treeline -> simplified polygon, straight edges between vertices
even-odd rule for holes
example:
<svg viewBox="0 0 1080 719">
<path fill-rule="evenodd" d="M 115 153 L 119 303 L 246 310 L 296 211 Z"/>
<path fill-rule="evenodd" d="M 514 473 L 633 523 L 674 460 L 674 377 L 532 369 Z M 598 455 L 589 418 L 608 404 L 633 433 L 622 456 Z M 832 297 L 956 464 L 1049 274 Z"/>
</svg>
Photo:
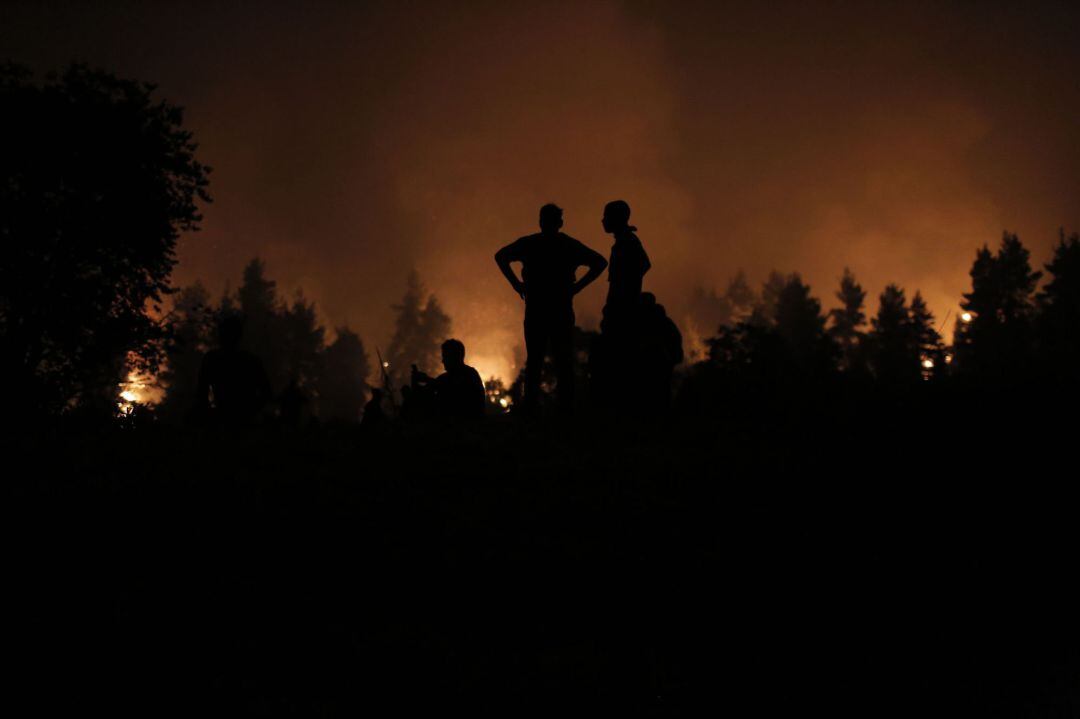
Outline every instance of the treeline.
<svg viewBox="0 0 1080 719">
<path fill-rule="evenodd" d="M 216 304 L 212 304 L 207 289 L 199 282 L 177 292 L 167 325 L 171 330 L 170 350 L 160 380 L 167 390 L 158 412 L 166 420 L 180 420 L 195 406 L 199 373 L 205 353 L 217 344 L 217 329 L 224 316 L 239 315 L 243 320 L 242 346 L 262 361 L 273 392 L 278 399 L 295 403 L 297 410 L 327 419 L 357 420 L 367 396 L 367 379 L 371 372 L 370 360 L 363 342 L 357 333 L 347 326 L 335 327 L 333 340 L 328 341 L 327 331 L 318 321 L 315 306 L 299 292 L 290 303 L 278 297 L 276 283 L 266 276 L 264 263 L 256 257 L 245 267 L 239 288 L 233 293 L 226 293 Z"/>
<path fill-rule="evenodd" d="M 205 286 L 199 282 L 178 291 L 165 324 L 170 329 L 170 341 L 163 369 L 157 379 L 167 392 L 154 414 L 168 422 L 186 421 L 197 402 L 198 377 L 205 353 L 217 345 L 217 329 L 226 316 L 242 317 L 244 330 L 239 346 L 261 360 L 274 398 L 267 410 L 271 415 L 292 414 L 293 421 L 357 421 L 370 395 L 370 382 L 395 384 L 389 369 L 408 368 L 413 362 L 426 368 L 435 367 L 440 343 L 449 335 L 451 322 L 434 296 L 427 294 L 416 272 L 410 274 L 404 296 L 394 307 L 397 316 L 395 333 L 386 349 L 387 366 L 378 371 L 361 336 L 346 324 L 333 329 L 333 338 L 319 322 L 315 305 L 298 292 L 290 303 L 279 297 L 275 281 L 267 277 L 265 264 L 256 257 L 245 267 L 239 287 L 213 303 Z"/>
<path fill-rule="evenodd" d="M 850 270 L 845 269 L 836 294 L 841 306 L 826 313 L 798 274 L 771 273 L 759 292 L 753 291 L 742 273 L 735 275 L 724 294 L 697 298 L 725 316 L 721 326 L 707 342 L 708 356 L 688 369 L 679 399 L 683 410 L 707 410 L 723 397 L 728 400 L 749 394 L 777 396 L 821 388 L 835 389 L 838 382 L 853 388 L 898 395 L 927 383 L 988 384 L 1003 388 L 1049 383 L 1075 389 L 1080 378 L 1080 235 L 1063 233 L 1044 272 L 1032 269 L 1029 252 L 1015 234 L 1005 233 L 996 252 L 985 246 L 978 250 L 971 270 L 972 288 L 964 294 L 951 338 L 946 339 L 918 290 L 909 299 L 903 287 L 890 283 L 879 296 L 875 313 L 868 316 L 867 294 Z"/>
</svg>

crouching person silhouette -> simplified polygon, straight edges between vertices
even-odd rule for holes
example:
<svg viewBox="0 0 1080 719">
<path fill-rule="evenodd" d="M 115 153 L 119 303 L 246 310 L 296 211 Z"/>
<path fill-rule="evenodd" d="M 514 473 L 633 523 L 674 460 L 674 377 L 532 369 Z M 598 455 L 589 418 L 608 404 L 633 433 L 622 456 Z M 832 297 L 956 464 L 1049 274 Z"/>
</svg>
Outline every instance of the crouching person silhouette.
<svg viewBox="0 0 1080 719">
<path fill-rule="evenodd" d="M 272 393 L 263 364 L 257 356 L 239 347 L 243 333 L 244 319 L 234 314 L 222 318 L 218 328 L 219 348 L 208 351 L 203 359 L 199 375 L 197 394 L 197 408 L 202 416 L 208 415 L 222 424 L 233 426 L 253 425 L 259 418 Z"/>
<path fill-rule="evenodd" d="M 556 372 L 558 404 L 561 411 L 569 411 L 573 405 L 574 378 L 573 355 L 573 332 L 574 324 L 573 297 L 600 276 L 608 265 L 604 257 L 561 231 L 563 224 L 562 210 L 553 203 L 541 207 L 539 219 L 541 232 L 523 237 L 499 250 L 494 256 L 499 268 L 513 288 L 525 301 L 524 335 L 527 355 L 523 404 L 526 411 L 534 411 L 538 406 L 541 375 L 545 355 L 549 352 Z M 522 263 L 521 278 L 517 276 L 510 265 L 515 262 Z M 581 266 L 589 269 L 579 280 L 576 272 Z"/>
<path fill-rule="evenodd" d="M 485 406 L 485 395 L 483 382 L 477 370 L 465 364 L 465 346 L 457 339 L 448 339 L 442 345 L 442 361 L 445 371 L 435 379 L 418 370 L 414 364 L 412 370 L 412 394 L 426 394 L 430 400 L 430 405 L 438 416 L 455 419 L 476 419 L 484 416 Z"/>
</svg>

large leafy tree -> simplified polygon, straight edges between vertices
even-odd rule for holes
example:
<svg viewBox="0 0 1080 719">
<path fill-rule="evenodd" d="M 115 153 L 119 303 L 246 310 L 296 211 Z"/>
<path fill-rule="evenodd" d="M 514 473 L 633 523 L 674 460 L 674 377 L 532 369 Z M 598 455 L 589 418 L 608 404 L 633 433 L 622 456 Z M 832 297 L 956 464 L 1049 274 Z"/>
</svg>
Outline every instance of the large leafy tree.
<svg viewBox="0 0 1080 719">
<path fill-rule="evenodd" d="M 53 413 L 77 406 L 110 407 L 127 364 L 138 370 L 154 370 L 160 358 L 165 328 L 159 306 L 169 289 L 179 233 L 197 229 L 200 218 L 198 202 L 207 200 L 207 168 L 195 160 L 196 144 L 183 126 L 181 109 L 155 97 L 153 86 L 76 65 L 39 83 L 26 69 L 10 65 L 0 69 L 0 311 L 0 359 L 6 380 L 21 395 L 15 405 Z"/>
</svg>

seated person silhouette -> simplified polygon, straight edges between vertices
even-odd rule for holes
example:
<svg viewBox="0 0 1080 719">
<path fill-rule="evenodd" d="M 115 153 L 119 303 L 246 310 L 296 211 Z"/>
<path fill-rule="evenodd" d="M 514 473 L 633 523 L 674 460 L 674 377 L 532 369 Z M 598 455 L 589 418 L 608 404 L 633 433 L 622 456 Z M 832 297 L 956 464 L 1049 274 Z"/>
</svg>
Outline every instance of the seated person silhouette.
<svg viewBox="0 0 1080 719">
<path fill-rule="evenodd" d="M 412 393 L 429 393 L 433 409 L 438 416 L 459 419 L 473 419 L 483 417 L 485 409 L 485 393 L 482 379 L 476 369 L 465 364 L 465 346 L 457 339 L 448 339 L 442 345 L 442 362 L 446 371 L 435 379 L 418 370 L 414 364 L 412 370 Z"/>
<path fill-rule="evenodd" d="M 234 314 L 222 318 L 218 328 L 219 347 L 206 353 L 203 359 L 199 374 L 197 394 L 197 402 L 200 409 L 208 410 L 214 418 L 226 424 L 236 425 L 249 424 L 257 420 L 271 394 L 270 385 L 263 365 L 257 356 L 238 347 L 243 333 L 244 319 Z"/>
<path fill-rule="evenodd" d="M 573 297 L 602 274 L 608 263 L 603 256 L 560 231 L 563 225 L 562 210 L 553 203 L 541 207 L 539 219 L 541 232 L 523 237 L 499 250 L 494 257 L 500 270 L 514 289 L 525 301 L 524 335 L 527 355 L 523 404 L 526 410 L 535 409 L 538 404 L 543 363 L 549 350 L 555 369 L 559 407 L 565 411 L 572 407 L 574 383 L 573 350 L 573 332 L 574 324 Z M 520 280 L 510 265 L 515 262 L 522 263 Z M 587 271 L 579 280 L 576 275 L 578 267 L 588 267 Z"/>
</svg>

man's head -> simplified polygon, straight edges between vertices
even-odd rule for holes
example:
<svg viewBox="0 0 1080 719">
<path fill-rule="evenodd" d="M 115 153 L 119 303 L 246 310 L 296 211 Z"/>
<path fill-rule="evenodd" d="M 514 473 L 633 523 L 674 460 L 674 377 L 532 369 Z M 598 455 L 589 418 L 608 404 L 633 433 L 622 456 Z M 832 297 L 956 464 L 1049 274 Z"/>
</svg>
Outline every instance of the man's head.
<svg viewBox="0 0 1080 719">
<path fill-rule="evenodd" d="M 602 222 L 604 231 L 608 233 L 614 233 L 626 229 L 632 230 L 637 228 L 629 227 L 630 209 L 628 203 L 622 200 L 617 200 L 608 203 L 605 207 Z"/>
<path fill-rule="evenodd" d="M 442 353 L 442 361 L 444 368 L 448 371 L 464 366 L 465 348 L 462 342 L 456 339 L 448 339 L 441 345 Z"/>
<path fill-rule="evenodd" d="M 218 327 L 218 334 L 219 344 L 222 348 L 231 350 L 236 348 L 243 334 L 244 324 L 244 318 L 238 314 L 228 314 L 220 320 Z"/>
<path fill-rule="evenodd" d="M 540 210 L 539 217 L 539 224 L 543 233 L 548 234 L 552 234 L 557 232 L 563 227 L 563 209 L 552 203 L 544 205 Z"/>
</svg>

